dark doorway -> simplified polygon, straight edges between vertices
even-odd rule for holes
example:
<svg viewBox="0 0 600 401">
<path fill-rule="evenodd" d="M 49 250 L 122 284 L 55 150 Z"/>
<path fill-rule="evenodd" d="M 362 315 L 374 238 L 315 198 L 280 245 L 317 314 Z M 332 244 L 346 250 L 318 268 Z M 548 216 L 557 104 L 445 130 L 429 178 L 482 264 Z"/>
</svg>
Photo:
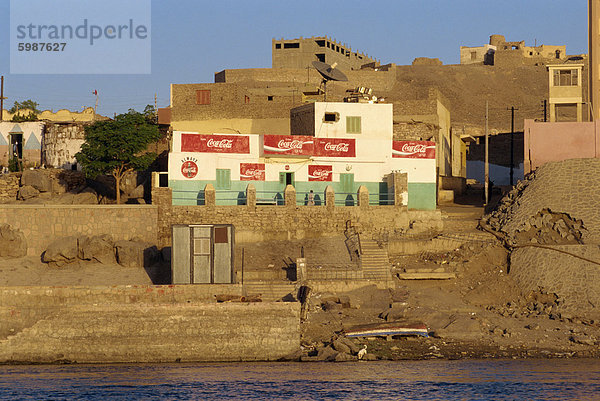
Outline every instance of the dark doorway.
<svg viewBox="0 0 600 401">
<path fill-rule="evenodd" d="M 10 143 L 11 155 L 10 159 L 22 159 L 23 149 L 23 134 L 10 134 L 11 139 L 10 137 L 11 145 Z"/>
<path fill-rule="evenodd" d="M 294 173 L 285 173 L 285 185 L 294 185 Z"/>
</svg>

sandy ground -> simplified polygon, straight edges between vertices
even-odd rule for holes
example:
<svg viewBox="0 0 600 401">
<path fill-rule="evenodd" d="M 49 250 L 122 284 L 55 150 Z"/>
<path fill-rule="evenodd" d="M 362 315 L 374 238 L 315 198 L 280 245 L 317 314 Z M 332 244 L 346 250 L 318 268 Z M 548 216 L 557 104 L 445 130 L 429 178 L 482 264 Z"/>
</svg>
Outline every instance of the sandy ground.
<svg viewBox="0 0 600 401">
<path fill-rule="evenodd" d="M 115 285 L 152 284 L 149 272 L 142 268 L 126 268 L 117 264 L 109 265 L 91 262 L 74 263 L 60 268 L 51 268 L 36 257 L 26 257 L 15 259 L 0 259 L 0 286 L 51 286 L 74 285 L 90 286 Z"/>
<path fill-rule="evenodd" d="M 353 340 L 359 347 L 368 344 L 369 352 L 381 359 L 405 359 L 509 357 L 516 358 L 539 357 L 599 357 L 600 326 L 597 322 L 583 318 L 562 318 L 560 314 L 537 309 L 531 310 L 532 305 L 542 305 L 544 294 L 522 294 L 507 273 L 507 253 L 499 244 L 495 246 L 466 246 L 454 252 L 435 254 L 418 255 L 392 258 L 396 264 L 413 266 L 418 263 L 438 267 L 442 261 L 456 262 L 457 280 L 396 280 L 396 291 L 405 294 L 405 307 L 394 321 L 424 322 L 432 334 L 429 338 L 415 337 L 378 337 Z M 382 314 L 391 304 L 391 291 L 372 287 L 346 294 L 350 301 L 350 307 L 323 310 L 320 300 L 329 298 L 332 294 L 317 294 L 311 302 L 308 321 L 303 324 L 303 345 L 308 352 L 317 351 L 343 335 L 343 330 L 359 324 L 383 322 Z"/>
<path fill-rule="evenodd" d="M 424 322 L 432 335 L 428 338 L 374 338 L 353 340 L 359 346 L 368 345 L 369 353 L 381 359 L 410 359 L 488 357 L 600 357 L 600 325 L 591 319 L 562 315 L 555 310 L 552 294 L 522 294 L 507 273 L 507 251 L 500 245 L 470 243 L 451 252 L 439 253 L 424 252 L 416 255 L 392 256 L 390 262 L 396 272 L 404 267 L 438 268 L 443 267 L 457 273 L 457 278 L 450 280 L 395 280 L 393 290 L 379 290 L 372 286 L 344 294 L 312 294 L 308 303 L 308 319 L 302 323 L 302 345 L 306 355 L 326 348 L 348 328 L 359 324 L 384 322 L 385 313 L 392 304 L 394 313 L 392 321 Z M 34 256 L 17 259 L 0 259 L 0 286 L 52 286 L 71 285 L 94 286 L 106 285 L 163 284 L 169 283 L 169 265 L 164 263 L 147 269 L 83 262 L 58 268 L 50 268 Z M 351 264 L 341 237 L 303 242 L 274 241 L 245 249 L 245 266 L 249 269 L 273 265 L 282 268 L 286 263 L 285 259 L 300 257 L 302 252 L 312 264 L 327 265 Z M 324 308 L 324 301 L 330 296 L 345 297 L 349 301 L 344 305 L 334 302 L 333 308 Z"/>
</svg>

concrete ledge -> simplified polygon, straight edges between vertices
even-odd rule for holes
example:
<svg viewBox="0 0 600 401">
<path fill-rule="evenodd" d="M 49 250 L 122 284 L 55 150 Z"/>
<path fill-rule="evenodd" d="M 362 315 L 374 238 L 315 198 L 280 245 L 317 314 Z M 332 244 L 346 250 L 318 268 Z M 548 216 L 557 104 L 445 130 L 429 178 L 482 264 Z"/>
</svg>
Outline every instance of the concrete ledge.
<svg viewBox="0 0 600 401">
<path fill-rule="evenodd" d="M 52 209 L 157 209 L 156 205 L 125 204 L 116 205 L 88 205 L 84 204 L 78 205 L 73 204 L 69 205 L 53 204 L 47 204 L 26 204 L 22 205 L 8 204 L 2 204 L 2 209 L 45 209 L 43 208 Z"/>
<path fill-rule="evenodd" d="M 141 304 L 102 304 L 61 307 L 27 327 L 15 330 L 5 339 L 0 340 L 0 363 L 55 363 L 59 362 L 88 363 L 194 362 L 217 361 L 271 361 L 290 356 L 300 350 L 300 303 L 217 303 Z M 10 320 L 3 319 L 3 326 L 20 319 L 19 313 L 13 313 Z"/>
<path fill-rule="evenodd" d="M 418 273 L 398 273 L 397 277 L 402 280 L 440 280 L 455 279 L 457 275 L 453 272 L 448 273 L 446 272 L 422 272 Z"/>
</svg>

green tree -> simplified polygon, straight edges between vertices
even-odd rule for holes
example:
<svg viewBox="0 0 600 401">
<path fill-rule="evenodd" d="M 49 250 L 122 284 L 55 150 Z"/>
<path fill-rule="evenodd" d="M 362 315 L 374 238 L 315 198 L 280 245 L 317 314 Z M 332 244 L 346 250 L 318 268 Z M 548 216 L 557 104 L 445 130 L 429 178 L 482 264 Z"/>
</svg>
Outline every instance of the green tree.
<svg viewBox="0 0 600 401">
<path fill-rule="evenodd" d="M 117 203 L 120 204 L 120 181 L 127 172 L 144 170 L 156 159 L 156 153 L 146 152 L 148 144 L 158 140 L 160 135 L 157 125 L 149 121 L 143 114 L 130 109 L 128 113 L 117 115 L 113 120 L 99 121 L 85 127 L 85 141 L 81 147 L 81 151 L 75 155 L 78 162 L 83 166 L 83 170 L 88 178 L 94 178 L 101 174 L 110 174 L 116 179 L 116 195 Z"/>
<path fill-rule="evenodd" d="M 38 118 L 37 114 L 30 112 L 26 115 L 23 115 L 15 113 L 12 118 L 11 121 L 16 122 L 21 122 L 36 121 L 39 119 Z"/>
<path fill-rule="evenodd" d="M 158 121 L 158 116 L 157 111 L 153 105 L 147 105 L 144 110 L 143 113 L 146 119 L 150 122 L 156 124 Z"/>
<path fill-rule="evenodd" d="M 11 114 L 15 113 L 19 110 L 28 109 L 32 111 L 33 113 L 38 114 L 42 112 L 38 109 L 39 104 L 30 99 L 29 99 L 22 102 L 15 101 L 13 106 L 12 107 L 9 111 Z"/>
</svg>

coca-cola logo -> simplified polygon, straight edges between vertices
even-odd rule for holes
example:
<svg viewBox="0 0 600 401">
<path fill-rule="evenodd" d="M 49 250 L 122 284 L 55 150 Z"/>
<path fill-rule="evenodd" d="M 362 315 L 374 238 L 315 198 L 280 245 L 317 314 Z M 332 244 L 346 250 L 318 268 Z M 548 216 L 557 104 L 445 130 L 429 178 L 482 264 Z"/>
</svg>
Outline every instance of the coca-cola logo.
<svg viewBox="0 0 600 401">
<path fill-rule="evenodd" d="M 342 152 L 347 153 L 349 150 L 349 143 L 344 143 L 332 144 L 331 142 L 327 142 L 324 146 L 324 149 L 328 151 L 338 152 Z"/>
<path fill-rule="evenodd" d="M 181 169 L 182 175 L 186 178 L 190 179 L 195 177 L 196 176 L 198 172 L 198 168 L 197 164 L 193 161 L 189 160 L 183 162 Z"/>
<path fill-rule="evenodd" d="M 312 176 L 316 178 L 320 178 L 327 177 L 330 173 L 330 171 L 329 170 L 321 169 L 316 169 L 312 172 Z"/>
<path fill-rule="evenodd" d="M 408 143 L 403 145 L 401 149 L 403 151 L 401 152 L 412 153 L 426 153 L 427 147 L 426 145 L 422 144 L 408 144 Z"/>
<path fill-rule="evenodd" d="M 214 148 L 231 149 L 233 146 L 233 140 L 229 139 L 216 140 L 212 139 L 208 139 L 207 143 L 207 147 Z"/>
<path fill-rule="evenodd" d="M 281 149 L 302 149 L 304 142 L 299 140 L 295 140 L 287 141 L 282 139 L 278 142 L 277 146 Z"/>
<path fill-rule="evenodd" d="M 331 181 L 332 175 L 332 166 L 318 166 L 312 165 L 308 167 L 309 177 L 309 181 Z"/>
<path fill-rule="evenodd" d="M 244 173 L 246 176 L 253 177 L 259 177 L 262 175 L 262 171 L 264 170 L 252 169 L 246 169 Z"/>
</svg>

